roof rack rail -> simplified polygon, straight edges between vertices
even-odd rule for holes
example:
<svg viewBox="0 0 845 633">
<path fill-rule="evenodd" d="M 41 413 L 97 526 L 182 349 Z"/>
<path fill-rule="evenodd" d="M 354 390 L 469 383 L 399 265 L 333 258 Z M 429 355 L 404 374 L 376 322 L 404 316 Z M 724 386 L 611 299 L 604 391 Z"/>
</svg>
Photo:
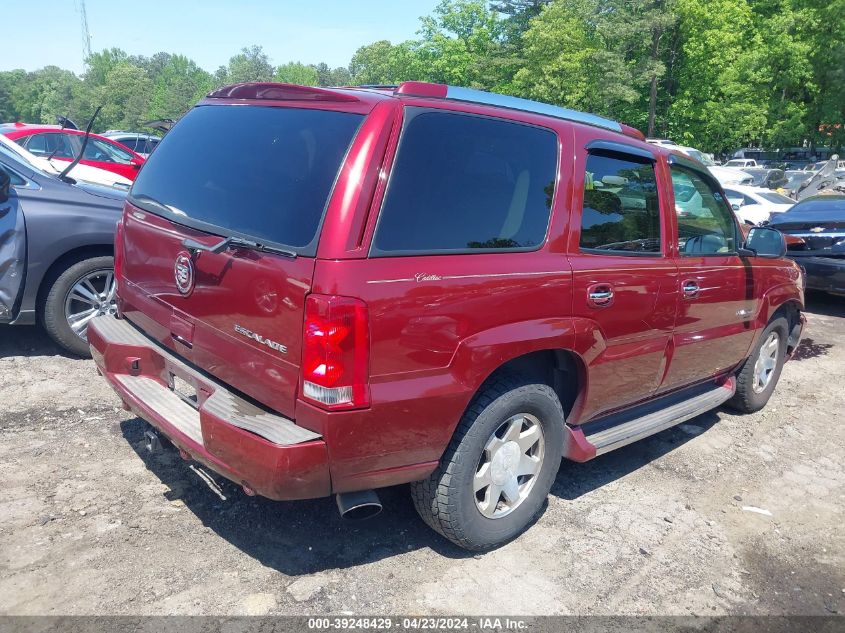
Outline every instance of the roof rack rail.
<svg viewBox="0 0 845 633">
<path fill-rule="evenodd" d="M 482 104 L 535 113 L 602 128 L 644 140 L 643 134 L 634 128 L 600 116 L 531 100 L 473 89 L 448 85 L 425 82 L 403 82 L 395 89 L 394 94 L 401 95 L 440 98 Z"/>
</svg>

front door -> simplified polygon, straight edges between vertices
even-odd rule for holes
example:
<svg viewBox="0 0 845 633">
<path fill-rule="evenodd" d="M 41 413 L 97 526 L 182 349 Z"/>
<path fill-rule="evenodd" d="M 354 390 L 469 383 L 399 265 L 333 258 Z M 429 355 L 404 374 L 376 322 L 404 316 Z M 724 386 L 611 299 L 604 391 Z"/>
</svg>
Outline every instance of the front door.
<svg viewBox="0 0 845 633">
<path fill-rule="evenodd" d="M 650 150 L 612 140 L 619 137 L 597 131 L 576 130 L 576 150 L 587 149 L 577 153 L 569 252 L 573 275 L 573 312 L 577 329 L 576 349 L 588 365 L 589 383 L 586 396 L 575 414 L 574 422 L 585 422 L 608 411 L 643 400 L 655 392 L 665 371 L 666 354 L 674 324 L 678 287 L 676 264 L 668 250 L 668 207 L 661 212 L 662 199 L 658 194 L 655 157 Z"/>
<path fill-rule="evenodd" d="M 734 216 L 716 181 L 695 164 L 672 156 L 670 168 L 675 209 L 676 225 L 673 232 L 678 254 L 676 260 L 679 273 L 678 311 L 668 371 L 660 390 L 665 391 L 709 378 L 734 367 L 746 356 L 754 335 L 752 320 L 757 310 L 752 269 L 738 254 L 740 232 Z"/>
</svg>

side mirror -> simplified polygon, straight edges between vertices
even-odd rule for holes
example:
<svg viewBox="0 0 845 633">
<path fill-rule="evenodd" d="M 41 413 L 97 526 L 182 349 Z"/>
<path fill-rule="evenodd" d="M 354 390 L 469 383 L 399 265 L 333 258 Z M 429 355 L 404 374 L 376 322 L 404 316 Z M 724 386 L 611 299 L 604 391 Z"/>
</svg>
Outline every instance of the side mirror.
<svg viewBox="0 0 845 633">
<path fill-rule="evenodd" d="M 741 205 L 738 203 L 733 203 L 732 202 L 731 207 L 734 211 L 739 211 Z"/>
<path fill-rule="evenodd" d="M 10 196 L 11 176 L 0 166 L 0 203 L 4 203 L 8 200 Z"/>
<path fill-rule="evenodd" d="M 770 227 L 762 226 L 756 226 L 751 228 L 747 236 L 745 248 L 754 252 L 757 257 L 778 258 L 782 257 L 786 254 L 787 250 L 785 239 L 781 232 Z"/>
<path fill-rule="evenodd" d="M 130 162 L 134 169 L 138 170 L 143 165 L 144 161 L 145 160 L 133 157 Z"/>
</svg>

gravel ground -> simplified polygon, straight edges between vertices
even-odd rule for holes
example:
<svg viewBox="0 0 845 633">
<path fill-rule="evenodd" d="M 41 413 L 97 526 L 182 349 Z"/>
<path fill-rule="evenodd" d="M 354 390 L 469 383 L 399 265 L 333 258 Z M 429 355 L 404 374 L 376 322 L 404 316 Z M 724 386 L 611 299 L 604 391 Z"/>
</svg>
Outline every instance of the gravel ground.
<svg viewBox="0 0 845 633">
<path fill-rule="evenodd" d="M 845 401 L 845 299 L 813 295 L 808 301 L 809 323 L 797 359 L 786 366 L 773 400 L 763 412 L 743 417 L 719 410 L 588 463 L 562 465 L 544 514 L 528 532 L 499 551 L 470 556 L 429 531 L 417 517 L 404 486 L 383 491 L 384 513 L 370 522 L 348 525 L 339 519 L 332 499 L 282 504 L 245 496 L 237 487 L 214 475 L 211 486 L 172 450 L 149 457 L 143 450 L 143 422 L 127 413 L 90 362 L 63 357 L 36 328 L 0 328 L 0 540 L 0 614 L 319 614 L 330 613 L 457 614 L 818 614 L 845 613 Z"/>
</svg>

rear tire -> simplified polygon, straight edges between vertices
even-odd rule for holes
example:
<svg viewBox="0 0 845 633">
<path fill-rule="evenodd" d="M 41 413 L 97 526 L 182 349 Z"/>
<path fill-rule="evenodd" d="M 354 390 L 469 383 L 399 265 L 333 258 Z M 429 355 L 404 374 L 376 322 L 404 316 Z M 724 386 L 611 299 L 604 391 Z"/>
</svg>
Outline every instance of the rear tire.
<svg viewBox="0 0 845 633">
<path fill-rule="evenodd" d="M 786 358 L 789 329 L 789 323 L 784 317 L 778 317 L 770 322 L 760 336 L 752 352 L 736 375 L 737 387 L 736 393 L 728 403 L 731 408 L 744 413 L 751 413 L 761 410 L 768 402 L 778 381 Z"/>
<path fill-rule="evenodd" d="M 470 550 L 484 550 L 498 546 L 516 537 L 530 525 L 542 509 L 559 468 L 562 456 L 564 415 L 559 399 L 552 388 L 544 384 L 527 384 L 517 376 L 503 374 L 481 389 L 462 418 L 438 467 L 428 479 L 411 484 L 412 497 L 418 513 L 429 526 L 460 547 Z"/>
<path fill-rule="evenodd" d="M 97 315 L 108 312 L 114 313 L 113 296 L 109 296 L 108 289 L 105 285 L 109 279 L 113 280 L 114 261 L 112 256 L 101 256 L 81 260 L 74 263 L 58 275 L 50 286 L 43 305 L 41 317 L 45 329 L 50 337 L 62 348 L 77 356 L 90 357 L 90 350 L 85 336 L 88 321 Z M 93 276 L 92 289 L 85 286 L 81 289 L 86 295 L 79 295 L 81 300 L 72 299 L 69 305 L 69 298 L 76 285 Z M 75 323 L 76 331 L 69 321 L 69 314 L 82 314 Z M 102 290 L 98 284 L 100 277 L 104 286 Z"/>
</svg>

